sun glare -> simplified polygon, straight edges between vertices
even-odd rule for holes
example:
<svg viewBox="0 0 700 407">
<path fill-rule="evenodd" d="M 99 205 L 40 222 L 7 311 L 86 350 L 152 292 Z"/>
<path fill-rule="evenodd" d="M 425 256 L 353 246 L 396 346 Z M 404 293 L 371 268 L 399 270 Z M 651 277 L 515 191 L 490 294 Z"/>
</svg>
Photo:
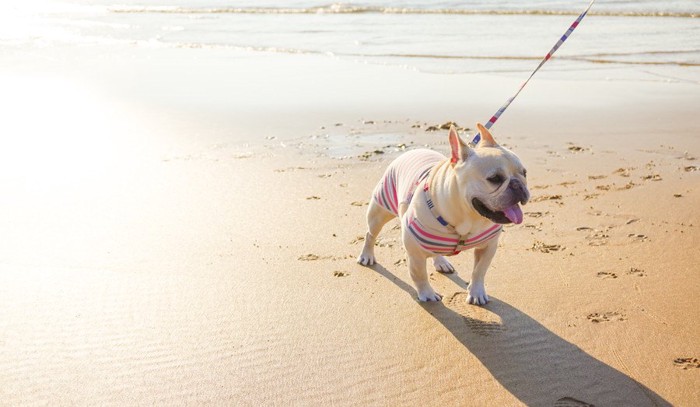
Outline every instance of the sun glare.
<svg viewBox="0 0 700 407">
<path fill-rule="evenodd" d="M 93 181 L 107 174 L 114 160 L 118 125 L 111 117 L 109 104 L 79 85 L 65 79 L 43 76 L 1 76 L 0 86 L 3 90 L 0 100 L 0 108 L 5 113 L 0 125 L 1 175 L 6 186 L 13 185 L 24 191 L 44 191 L 57 188 L 76 187 L 87 181 Z"/>
<path fill-rule="evenodd" d="M 0 39 L 5 41 L 22 40 L 35 36 L 39 30 L 38 17 L 41 13 L 46 11 L 54 4 L 46 1 L 26 1 L 4 2 L 0 3 Z"/>
</svg>

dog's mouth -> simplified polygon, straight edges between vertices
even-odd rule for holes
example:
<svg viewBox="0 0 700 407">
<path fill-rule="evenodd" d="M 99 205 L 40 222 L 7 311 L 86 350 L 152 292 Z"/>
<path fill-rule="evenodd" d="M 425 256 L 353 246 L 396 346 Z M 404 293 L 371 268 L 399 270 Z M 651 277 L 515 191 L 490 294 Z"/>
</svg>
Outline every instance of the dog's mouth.
<svg viewBox="0 0 700 407">
<path fill-rule="evenodd" d="M 496 223 L 505 224 L 513 223 L 518 224 L 522 223 L 523 219 L 523 214 L 521 209 L 517 203 L 501 211 L 493 211 L 491 210 L 477 198 L 472 198 L 472 205 L 479 214 L 491 220 Z"/>
</svg>

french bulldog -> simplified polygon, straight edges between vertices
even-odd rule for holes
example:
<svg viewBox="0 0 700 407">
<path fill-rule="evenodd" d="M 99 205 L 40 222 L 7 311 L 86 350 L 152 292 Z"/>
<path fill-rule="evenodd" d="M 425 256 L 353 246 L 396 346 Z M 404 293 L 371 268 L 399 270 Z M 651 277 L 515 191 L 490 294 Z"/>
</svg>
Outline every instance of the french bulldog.
<svg viewBox="0 0 700 407">
<path fill-rule="evenodd" d="M 373 266 L 376 261 L 374 250 L 376 240 L 383 226 L 397 215 L 401 222 L 401 237 L 407 256 L 408 267 L 420 301 L 440 301 L 443 297 L 430 286 L 426 266 L 427 259 L 432 258 L 436 270 L 443 273 L 452 273 L 456 270 L 446 257 L 473 248 L 475 258 L 467 300 L 470 304 L 483 305 L 489 301 L 484 282 L 485 275 L 498 247 L 498 240 L 504 224 L 519 224 L 524 220 L 520 204 L 525 205 L 530 198 L 524 166 L 515 154 L 495 141 L 491 133 L 479 122 L 477 127 L 481 135 L 481 142 L 475 147 L 464 142 L 453 126 L 449 131 L 450 158 L 429 149 L 412 150 L 401 155 L 391 163 L 373 192 L 367 213 L 368 228 L 362 251 L 357 260 L 362 266 Z"/>
</svg>

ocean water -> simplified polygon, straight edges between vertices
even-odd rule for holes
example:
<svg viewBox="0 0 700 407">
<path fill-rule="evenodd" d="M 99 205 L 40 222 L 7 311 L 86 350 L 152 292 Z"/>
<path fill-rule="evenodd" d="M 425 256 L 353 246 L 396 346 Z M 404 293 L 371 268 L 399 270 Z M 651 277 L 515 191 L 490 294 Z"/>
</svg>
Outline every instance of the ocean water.
<svg viewBox="0 0 700 407">
<path fill-rule="evenodd" d="M 100 46 L 198 48 L 221 48 L 256 53 L 284 53 L 322 55 L 371 63 L 394 65 L 425 72 L 445 74 L 487 73 L 521 76 L 532 70 L 589 2 L 584 1 L 390 1 L 331 2 L 308 0 L 271 1 L 209 0 L 79 0 L 31 1 L 0 5 L 0 51 L 22 52 L 62 46 Z M 557 62 L 546 65 L 551 77 L 683 81 L 700 84 L 700 1 L 648 1 L 600 0 L 555 58 Z"/>
</svg>

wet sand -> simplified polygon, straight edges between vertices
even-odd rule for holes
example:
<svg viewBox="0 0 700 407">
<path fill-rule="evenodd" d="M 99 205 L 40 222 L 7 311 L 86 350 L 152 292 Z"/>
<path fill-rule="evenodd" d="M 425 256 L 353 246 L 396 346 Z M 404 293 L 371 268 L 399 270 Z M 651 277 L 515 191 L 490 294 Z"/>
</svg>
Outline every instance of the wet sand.
<svg viewBox="0 0 700 407">
<path fill-rule="evenodd" d="M 5 190 L 0 219 L 4 231 L 0 248 L 0 405 L 184 404 L 293 405 L 621 405 L 694 405 L 700 396 L 698 264 L 700 118 L 691 114 L 698 90 L 696 85 L 537 81 L 493 130 L 497 140 L 513 149 L 526 164 L 532 197 L 521 226 L 507 226 L 486 282 L 492 301 L 484 308 L 465 304 L 472 254 L 466 252 L 452 259 L 458 270 L 453 276 L 431 272 L 432 285 L 445 297 L 441 303 L 419 304 L 407 271 L 396 220 L 386 226 L 377 245 L 378 265 L 369 269 L 355 264 L 365 230 L 365 209 L 373 186 L 391 160 L 407 149 L 425 146 L 447 153 L 447 130 L 425 131 L 450 119 L 469 129 L 492 113 L 503 97 L 495 93 L 467 103 L 477 110 L 464 115 L 464 103 L 447 89 L 477 89 L 479 81 L 453 84 L 455 77 L 402 72 L 402 79 L 422 79 L 409 96 L 389 92 L 406 85 L 387 76 L 371 78 L 381 99 L 363 107 L 361 97 L 296 115 L 291 101 L 258 113 L 264 120 L 227 118 L 225 98 L 195 108 L 183 98 L 145 100 L 136 114 L 130 99 L 112 94 L 90 114 L 103 117 L 77 134 L 110 127 L 120 136 L 102 142 L 78 136 L 47 151 L 29 142 L 15 146 L 14 172 L 2 171 Z M 74 145 L 93 141 L 92 158 L 72 155 Z M 362 74 L 382 75 L 386 67 L 356 67 Z M 451 97 L 424 93 L 437 82 Z M 80 111 L 57 127 L 74 130 Z M 507 97 L 512 80 L 490 89 Z M 95 103 L 92 92 L 76 102 Z M 16 115 L 24 106 L 3 105 Z M 24 135 L 46 129 L 29 126 Z M 561 97 L 576 90 L 576 100 Z"/>
</svg>

